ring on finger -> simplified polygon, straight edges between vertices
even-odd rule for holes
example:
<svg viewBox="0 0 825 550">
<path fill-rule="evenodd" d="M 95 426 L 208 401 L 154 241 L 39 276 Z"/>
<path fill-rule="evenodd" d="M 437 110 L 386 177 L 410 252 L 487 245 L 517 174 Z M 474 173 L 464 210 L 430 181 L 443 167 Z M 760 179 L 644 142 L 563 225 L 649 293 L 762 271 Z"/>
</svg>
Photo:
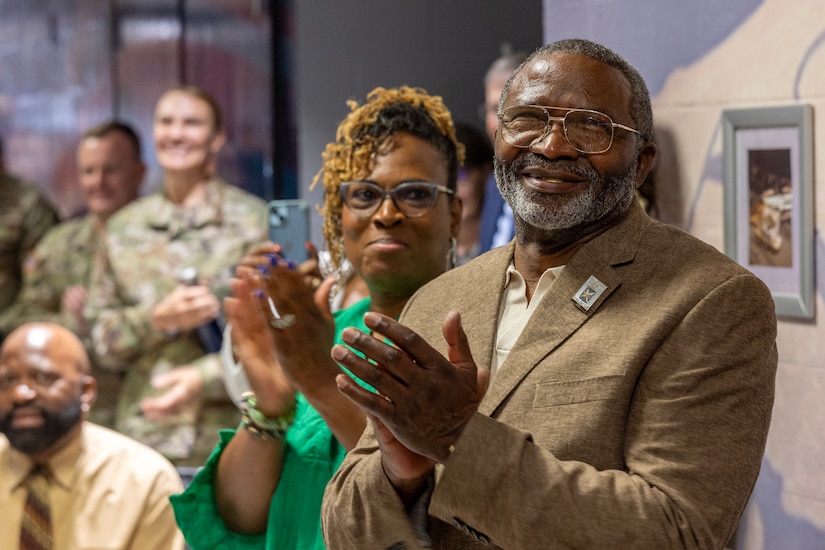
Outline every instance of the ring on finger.
<svg viewBox="0 0 825 550">
<path fill-rule="evenodd" d="M 290 313 L 270 320 L 270 325 L 274 328 L 279 330 L 291 327 L 296 324 L 296 316 Z"/>
<path fill-rule="evenodd" d="M 281 330 L 293 326 L 296 322 L 296 315 L 289 313 L 282 316 L 278 311 L 271 297 L 267 296 L 267 300 L 270 312 L 273 318 L 270 320 L 270 324 L 273 328 Z"/>
</svg>

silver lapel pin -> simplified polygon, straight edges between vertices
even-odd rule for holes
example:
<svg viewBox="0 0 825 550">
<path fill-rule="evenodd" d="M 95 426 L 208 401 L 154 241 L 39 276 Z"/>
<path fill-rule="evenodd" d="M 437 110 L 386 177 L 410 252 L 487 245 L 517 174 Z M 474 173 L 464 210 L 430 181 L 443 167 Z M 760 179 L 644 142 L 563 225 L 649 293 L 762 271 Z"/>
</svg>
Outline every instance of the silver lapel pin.
<svg viewBox="0 0 825 550">
<path fill-rule="evenodd" d="M 594 276 L 591 275 L 583 285 L 578 290 L 574 295 L 572 299 L 577 306 L 584 311 L 588 311 L 590 307 L 594 304 L 607 288 L 607 286 Z"/>
</svg>

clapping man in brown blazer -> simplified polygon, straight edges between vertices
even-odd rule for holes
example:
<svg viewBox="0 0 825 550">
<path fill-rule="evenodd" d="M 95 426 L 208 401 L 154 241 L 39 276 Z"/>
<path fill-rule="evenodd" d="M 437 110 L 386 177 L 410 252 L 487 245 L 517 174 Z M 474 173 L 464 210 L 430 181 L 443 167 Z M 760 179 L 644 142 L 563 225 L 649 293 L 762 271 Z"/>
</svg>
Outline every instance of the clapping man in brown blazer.
<svg viewBox="0 0 825 550">
<path fill-rule="evenodd" d="M 377 338 L 349 328 L 343 341 L 367 356 L 363 360 L 344 345 L 333 348 L 334 358 L 377 390 L 377 395 L 339 374 L 339 389 L 366 412 L 373 421 L 328 486 L 323 507 L 324 534 L 329 548 L 631 548 L 722 548 L 733 531 L 757 479 L 769 425 L 777 361 L 775 309 L 768 288 L 752 274 L 710 246 L 673 227 L 649 219 L 633 195 L 652 166 L 656 150 L 649 93 L 640 74 L 616 53 L 590 41 L 571 39 L 541 47 L 515 72 L 502 93 L 495 147 L 496 181 L 515 214 L 516 240 L 437 278 L 410 300 L 399 322 L 370 312 L 364 319 Z"/>
</svg>

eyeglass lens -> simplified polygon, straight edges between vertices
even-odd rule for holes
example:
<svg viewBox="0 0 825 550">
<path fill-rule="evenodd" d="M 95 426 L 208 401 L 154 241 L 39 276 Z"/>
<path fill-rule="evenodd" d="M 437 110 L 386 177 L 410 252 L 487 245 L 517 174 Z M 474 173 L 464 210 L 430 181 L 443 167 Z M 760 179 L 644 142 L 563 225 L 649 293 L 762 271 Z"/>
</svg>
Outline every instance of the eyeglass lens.
<svg viewBox="0 0 825 550">
<path fill-rule="evenodd" d="M 507 143 L 519 147 L 529 147 L 535 142 L 544 138 L 551 129 L 552 122 L 561 122 L 567 140 L 572 147 L 583 153 L 600 153 L 609 149 L 613 139 L 613 121 L 605 114 L 596 111 L 584 110 L 570 110 L 562 117 L 550 116 L 547 109 L 534 106 L 515 106 L 505 110 L 501 119 L 502 137 Z"/>
<path fill-rule="evenodd" d="M 24 376 L 15 373 L 7 372 L 0 374 L 0 391 L 5 391 L 10 390 L 19 385 L 25 379 L 30 387 L 34 387 L 42 389 L 47 389 L 53 385 L 60 377 L 57 373 L 50 371 L 33 370 L 29 372 Z"/>
<path fill-rule="evenodd" d="M 433 206 L 438 190 L 436 184 L 421 182 L 412 182 L 404 183 L 388 191 L 375 184 L 368 182 L 350 182 L 342 185 L 342 198 L 347 207 L 361 216 L 371 216 L 380 206 L 388 195 L 390 196 L 397 208 L 408 217 L 415 217 L 423 215 L 427 210 Z"/>
</svg>

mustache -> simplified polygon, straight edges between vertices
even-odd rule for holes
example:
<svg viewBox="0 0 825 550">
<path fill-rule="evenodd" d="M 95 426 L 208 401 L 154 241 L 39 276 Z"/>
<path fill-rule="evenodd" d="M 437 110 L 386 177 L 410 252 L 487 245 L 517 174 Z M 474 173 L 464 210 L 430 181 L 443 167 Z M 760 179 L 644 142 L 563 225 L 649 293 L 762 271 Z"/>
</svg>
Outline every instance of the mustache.
<svg viewBox="0 0 825 550">
<path fill-rule="evenodd" d="M 39 405 L 32 403 L 23 404 L 15 403 L 10 410 L 9 414 L 21 409 L 33 409 L 42 414 L 46 414 L 45 409 Z"/>
<path fill-rule="evenodd" d="M 43 407 L 34 403 L 21 404 L 15 403 L 0 419 L 0 424 L 4 425 L 11 422 L 11 418 L 15 412 L 25 409 L 29 411 L 35 411 L 43 417 L 48 417 L 48 412 Z"/>
<path fill-rule="evenodd" d="M 592 182 L 594 178 L 600 178 L 599 174 L 592 166 L 580 164 L 579 162 L 575 161 L 561 159 L 557 160 L 551 160 L 543 156 L 527 151 L 518 156 L 509 166 L 509 172 L 514 173 L 530 167 L 538 167 L 551 170 L 565 171 L 587 179 Z"/>
</svg>

